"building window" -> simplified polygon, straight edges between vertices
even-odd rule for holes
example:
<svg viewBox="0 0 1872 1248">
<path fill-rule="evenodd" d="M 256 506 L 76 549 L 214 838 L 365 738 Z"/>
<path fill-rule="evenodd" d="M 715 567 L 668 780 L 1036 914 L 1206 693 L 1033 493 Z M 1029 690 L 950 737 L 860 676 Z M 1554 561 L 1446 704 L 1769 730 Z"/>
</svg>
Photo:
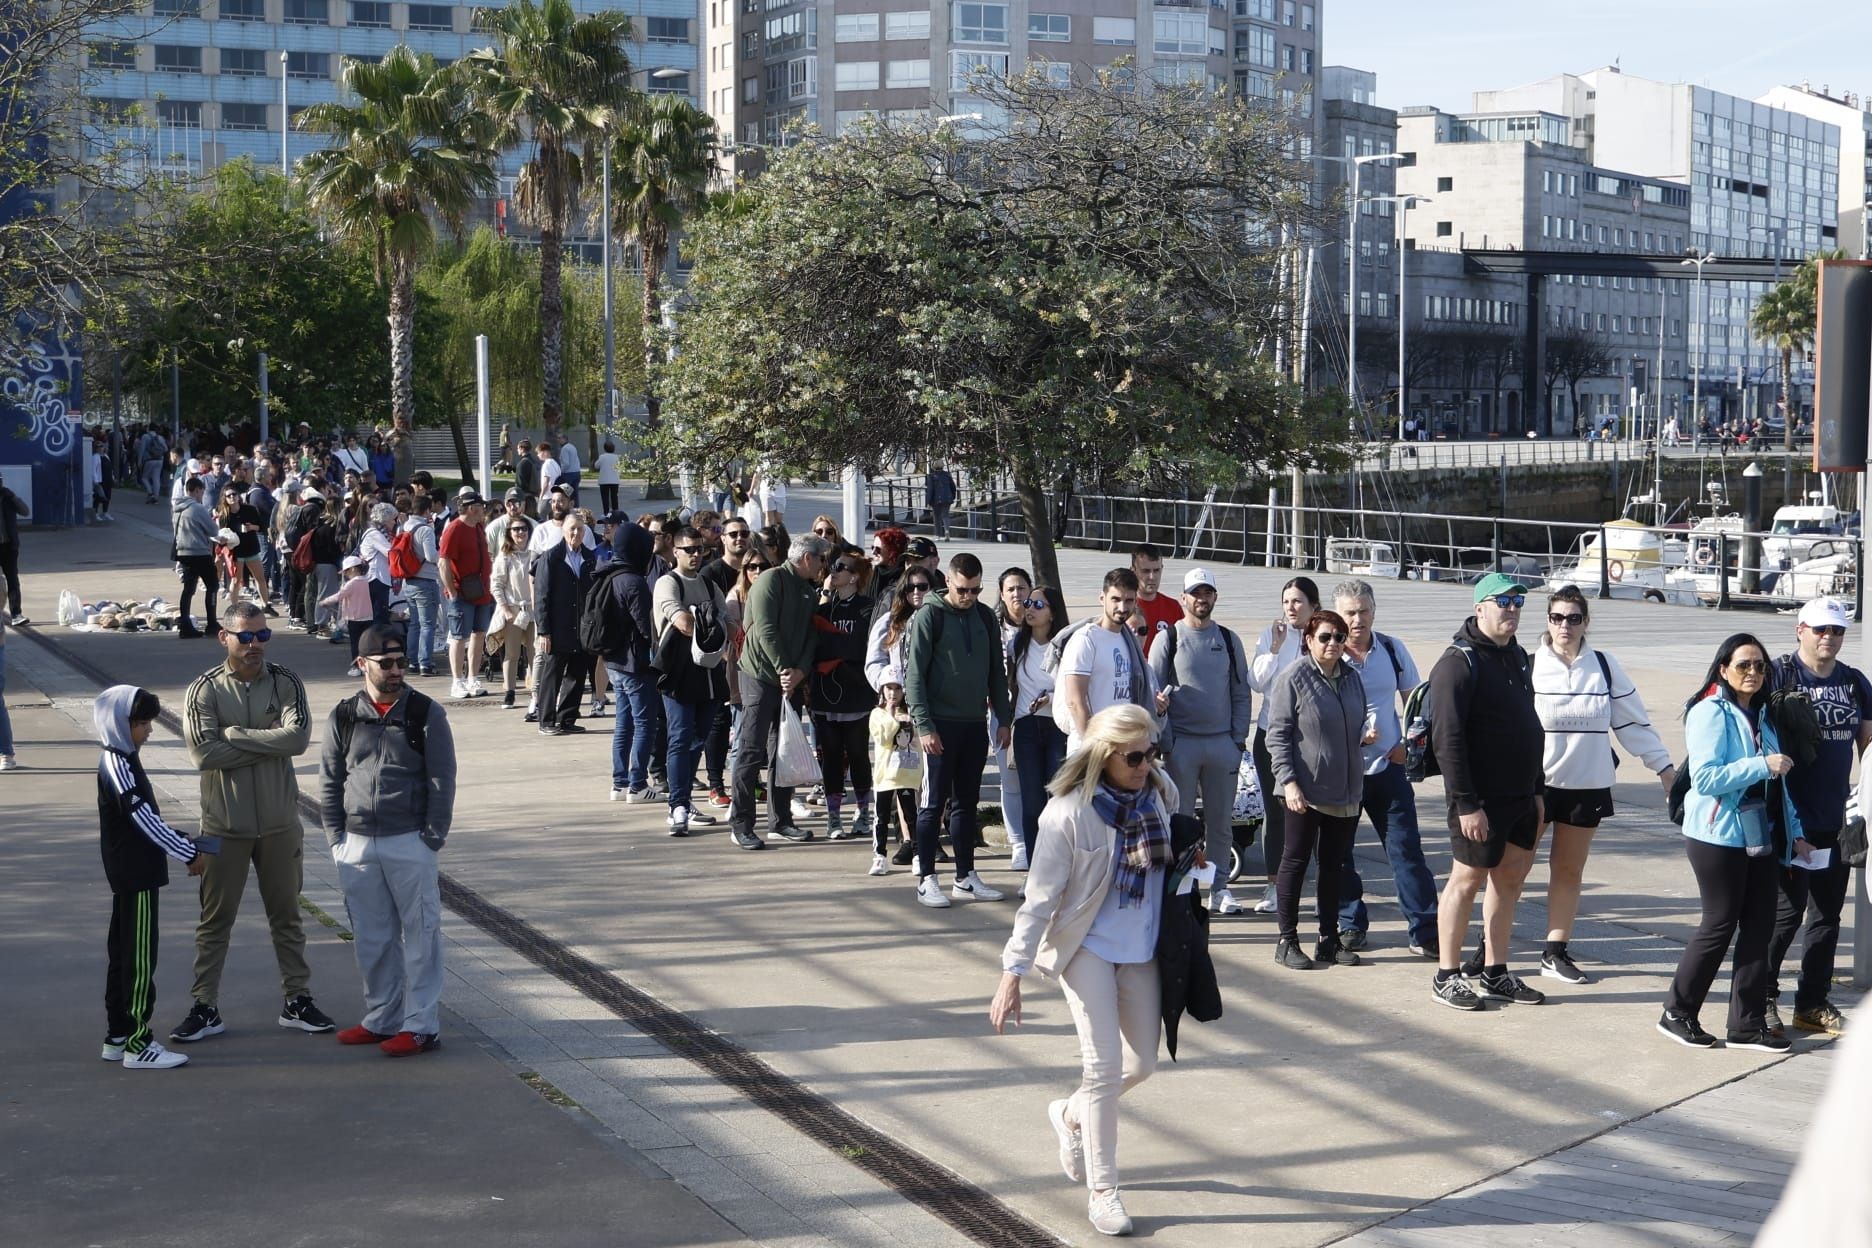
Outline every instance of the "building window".
<svg viewBox="0 0 1872 1248">
<path fill-rule="evenodd" d="M 349 25 L 354 27 L 375 28 L 390 28 L 390 4 L 385 0 L 351 0 L 349 7 Z"/>
<path fill-rule="evenodd" d="M 1441 176 L 1437 178 L 1436 189 L 1438 193 L 1449 192 L 1453 190 L 1453 177 Z"/>
<path fill-rule="evenodd" d="M 1252 25 L 1247 32 L 1248 64 L 1266 69 L 1274 69 L 1276 62 L 1276 39 L 1274 29 Z"/>
<path fill-rule="evenodd" d="M 1282 45 L 1280 53 L 1280 67 L 1282 71 L 1290 73 L 1295 70 L 1295 49 L 1293 45 Z"/>
<path fill-rule="evenodd" d="M 875 121 L 878 116 L 877 109 L 858 109 L 856 110 L 839 110 L 835 112 L 835 133 L 843 134 L 859 123 L 868 119 Z"/>
<path fill-rule="evenodd" d="M 450 6 L 429 4 L 410 4 L 408 10 L 409 15 L 408 29 L 424 31 L 451 31 L 453 27 L 453 10 Z"/>
<path fill-rule="evenodd" d="M 217 11 L 219 18 L 223 20 L 250 21 L 265 21 L 264 0 L 219 0 Z"/>
<path fill-rule="evenodd" d="M 759 57 L 761 35 L 759 31 L 749 30 L 742 35 L 742 50 L 741 54 L 743 59 L 753 59 Z"/>
<path fill-rule="evenodd" d="M 89 66 L 94 69 L 136 69 L 136 44 L 114 41 L 105 41 L 88 46 Z"/>
<path fill-rule="evenodd" d="M 977 75 L 985 74 L 997 77 L 1006 77 L 1009 67 L 1009 55 L 1004 53 L 968 52 L 951 52 L 951 90 L 958 92 L 972 91 L 972 83 Z"/>
<path fill-rule="evenodd" d="M 786 66 L 788 78 L 788 99 L 793 100 L 811 98 L 817 94 L 816 67 L 816 57 L 804 57 L 789 61 Z"/>
<path fill-rule="evenodd" d="M 330 54 L 321 52 L 303 52 L 287 51 L 287 77 L 299 79 L 330 79 Z"/>
<path fill-rule="evenodd" d="M 1030 13 L 1028 38 L 1032 41 L 1068 42 L 1071 37 L 1071 17 L 1065 14 Z"/>
<path fill-rule="evenodd" d="M 1282 0 L 1282 24 L 1292 28 L 1296 23 L 1296 7 L 1295 0 Z"/>
<path fill-rule="evenodd" d="M 751 104 L 758 103 L 760 96 L 760 78 L 751 76 L 743 79 L 742 84 L 742 102 Z"/>
<path fill-rule="evenodd" d="M 329 7 L 328 0 L 284 0 L 283 10 L 284 20 L 287 24 L 324 25 L 329 23 Z"/>
<path fill-rule="evenodd" d="M 1093 17 L 1093 42 L 1099 44 L 1132 45 L 1136 43 L 1136 22 L 1134 18 Z"/>
<path fill-rule="evenodd" d="M 999 3 L 971 3 L 958 1 L 952 7 L 952 37 L 956 42 L 1003 44 L 1008 43 L 1007 5 Z"/>
<path fill-rule="evenodd" d="M 653 43 L 690 43 L 690 19 L 678 17 L 653 17 L 646 18 L 646 41 Z"/>
<path fill-rule="evenodd" d="M 881 15 L 876 13 L 840 14 L 835 17 L 835 42 L 863 42 L 876 41 L 879 37 Z"/>
<path fill-rule="evenodd" d="M 835 86 L 837 90 L 876 90 L 879 85 L 879 63 L 875 61 L 837 62 L 835 69 Z"/>
<path fill-rule="evenodd" d="M 198 46 L 157 44 L 154 48 L 154 67 L 158 72 L 179 73 L 200 73 L 202 64 L 202 49 Z"/>
<path fill-rule="evenodd" d="M 1315 6 L 1311 4 L 1302 4 L 1300 10 L 1300 25 L 1301 29 L 1309 31 L 1313 30 L 1315 26 Z"/>
<path fill-rule="evenodd" d="M 930 84 L 930 61 L 926 58 L 888 61 L 886 68 L 885 86 L 892 89 L 915 88 L 928 88 Z"/>
<path fill-rule="evenodd" d="M 1310 49 L 1301 48 L 1298 52 L 1299 60 L 1299 72 L 1310 76 L 1314 71 L 1314 52 Z"/>
<path fill-rule="evenodd" d="M 1272 22 L 1275 18 L 1274 0 L 1236 0 L 1235 9 L 1236 16 L 1253 17 Z"/>
<path fill-rule="evenodd" d="M 159 16 L 188 17 L 198 16 L 200 11 L 200 0 L 154 0 L 154 13 Z"/>
<path fill-rule="evenodd" d="M 220 53 L 220 72 L 224 75 L 262 77 L 266 75 L 266 52 L 259 49 L 221 48 Z"/>
<path fill-rule="evenodd" d="M 1201 56 L 1206 54 L 1208 37 L 1207 17 L 1202 13 L 1184 13 L 1159 10 L 1154 15 L 1154 49 L 1159 54 Z"/>
<path fill-rule="evenodd" d="M 199 128 L 201 124 L 201 104 L 193 101 L 162 100 L 157 102 L 157 117 L 162 124 L 193 128 Z"/>
<path fill-rule="evenodd" d="M 894 12 L 885 14 L 885 38 L 889 40 L 912 39 L 928 39 L 930 35 L 930 14 L 926 11 L 911 12 Z"/>
<path fill-rule="evenodd" d="M 1436 223 L 1436 228 L 1435 232 L 1437 237 L 1450 237 L 1453 233 L 1453 226 L 1451 222 L 1447 221 L 1440 221 Z"/>
<path fill-rule="evenodd" d="M 225 130 L 254 131 L 265 131 L 268 127 L 266 106 L 261 104 L 222 103 L 220 107 L 221 128 Z"/>
</svg>

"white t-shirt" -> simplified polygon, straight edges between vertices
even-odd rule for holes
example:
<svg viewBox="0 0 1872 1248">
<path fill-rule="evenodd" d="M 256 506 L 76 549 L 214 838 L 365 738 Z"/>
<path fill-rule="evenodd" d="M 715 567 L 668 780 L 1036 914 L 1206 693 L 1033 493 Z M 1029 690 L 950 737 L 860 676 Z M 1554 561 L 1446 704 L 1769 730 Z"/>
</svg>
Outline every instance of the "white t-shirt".
<svg viewBox="0 0 1872 1248">
<path fill-rule="evenodd" d="M 1076 631 L 1067 641 L 1062 652 L 1058 675 L 1088 675 L 1087 718 L 1113 705 L 1128 704 L 1132 701 L 1131 649 L 1124 634 L 1111 632 L 1095 622 Z M 1077 748 L 1075 735 L 1068 748 Z"/>
<path fill-rule="evenodd" d="M 600 453 L 595 462 L 597 482 L 602 485 L 615 485 L 622 484 L 618 469 L 619 456 L 611 452 Z"/>
<path fill-rule="evenodd" d="M 526 548 L 531 552 L 543 553 L 564 542 L 564 535 L 561 525 L 549 519 L 542 521 L 535 527 Z M 585 531 L 582 546 L 587 551 L 596 550 L 596 540 L 589 526 Z"/>
<path fill-rule="evenodd" d="M 1035 713 L 1051 716 L 1051 702 L 1034 711 L 1029 709 L 1040 696 L 1053 694 L 1055 687 L 1055 673 L 1046 670 L 1044 665 L 1047 643 L 1032 641 L 1022 656 L 1017 675 L 1017 686 L 1015 692 L 1015 718 Z M 1012 641 L 1007 645 L 1011 655 Z"/>
</svg>

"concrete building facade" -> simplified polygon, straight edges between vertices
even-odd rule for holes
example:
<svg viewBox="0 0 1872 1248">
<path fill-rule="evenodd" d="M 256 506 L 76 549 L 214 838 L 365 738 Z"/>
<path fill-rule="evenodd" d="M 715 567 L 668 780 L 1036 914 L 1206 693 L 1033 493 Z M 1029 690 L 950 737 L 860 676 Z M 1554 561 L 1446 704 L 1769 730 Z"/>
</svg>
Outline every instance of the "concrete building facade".
<svg viewBox="0 0 1872 1248">
<path fill-rule="evenodd" d="M 1872 193 L 1872 111 L 1863 97 L 1849 92 L 1833 97 L 1823 85 L 1817 92 L 1804 82 L 1798 86 L 1777 86 L 1758 98 L 1757 103 L 1835 126 L 1839 134 L 1837 196 L 1838 228 L 1837 246 L 1855 257 L 1872 258 L 1872 248 L 1868 248 L 1867 212 Z"/>
</svg>

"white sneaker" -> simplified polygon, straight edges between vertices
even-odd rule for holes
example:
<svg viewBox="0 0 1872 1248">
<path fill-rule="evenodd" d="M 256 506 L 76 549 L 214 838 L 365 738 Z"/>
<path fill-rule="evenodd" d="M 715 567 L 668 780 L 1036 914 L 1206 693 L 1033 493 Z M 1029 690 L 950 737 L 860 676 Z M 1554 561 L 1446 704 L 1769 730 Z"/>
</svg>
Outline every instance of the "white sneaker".
<svg viewBox="0 0 1872 1248">
<path fill-rule="evenodd" d="M 190 1060 L 185 1054 L 167 1049 L 152 1039 L 141 1053 L 134 1055 L 126 1054 L 122 1059 L 122 1066 L 126 1069 L 168 1069 L 186 1064 Z"/>
<path fill-rule="evenodd" d="M 626 800 L 627 789 L 614 786 L 610 790 L 609 800 L 615 802 Z"/>
<path fill-rule="evenodd" d="M 1095 1230 L 1104 1235 L 1113 1236 L 1127 1236 L 1133 1233 L 1133 1224 L 1122 1204 L 1118 1190 L 1114 1188 L 1100 1192 L 1096 1191 L 1089 1196 L 1088 1217 Z"/>
<path fill-rule="evenodd" d="M 472 697 L 482 697 L 487 695 L 487 690 L 482 680 L 478 678 L 470 678 L 467 683 L 468 694 Z"/>
<path fill-rule="evenodd" d="M 1278 907 L 1276 890 L 1271 884 L 1266 890 L 1261 899 L 1257 901 L 1253 907 L 1251 912 L 1260 914 L 1275 913 Z"/>
<path fill-rule="evenodd" d="M 1029 860 L 1024 840 L 1016 838 L 1013 843 L 1011 851 L 1010 869 L 1016 871 L 1025 871 L 1029 869 Z"/>
<path fill-rule="evenodd" d="M 970 872 L 967 876 L 958 878 L 951 889 L 951 895 L 955 900 L 972 901 L 998 901 L 1004 899 L 1004 894 L 987 886 L 976 872 Z"/>
<path fill-rule="evenodd" d="M 932 875 L 923 878 L 917 886 L 917 901 L 922 905 L 933 908 L 948 908 L 952 905 L 949 897 L 945 896 L 936 876 Z"/>
<path fill-rule="evenodd" d="M 816 817 L 822 813 L 807 805 L 796 797 L 791 804 L 791 813 L 795 821 Z"/>
<path fill-rule="evenodd" d="M 1244 909 L 1227 887 L 1219 887 L 1211 890 L 1209 907 L 1212 912 L 1219 915 L 1240 915 Z"/>
<path fill-rule="evenodd" d="M 449 696 L 452 700 L 465 700 L 471 696 L 469 685 L 464 681 L 457 679 L 452 681 Z"/>
<path fill-rule="evenodd" d="M 123 1060 L 126 1037 L 107 1037 L 102 1043 L 100 1056 L 102 1060 L 115 1062 Z"/>
<path fill-rule="evenodd" d="M 700 826 L 709 826 L 716 825 L 719 821 L 717 817 L 697 807 L 688 808 L 688 823 Z"/>
<path fill-rule="evenodd" d="M 1064 1115 L 1070 1103 L 1067 1099 L 1058 1099 L 1048 1105 L 1048 1117 L 1058 1136 L 1060 1147 L 1059 1158 L 1062 1169 L 1068 1179 L 1077 1184 L 1085 1182 L 1083 1135 L 1079 1129 L 1068 1124 Z"/>
<path fill-rule="evenodd" d="M 15 755 L 11 754 L 0 755 L 0 771 L 6 771 L 18 769 L 19 765 Z"/>
<path fill-rule="evenodd" d="M 890 874 L 890 864 L 887 856 L 880 854 L 874 854 L 867 875 L 872 876 L 886 876 Z"/>
<path fill-rule="evenodd" d="M 687 836 L 690 812 L 688 807 L 676 807 L 671 809 L 667 817 L 667 823 L 670 837 L 682 837 Z"/>
<path fill-rule="evenodd" d="M 623 800 L 627 803 L 635 804 L 656 800 L 661 797 L 655 785 L 647 783 L 642 789 L 625 789 Z"/>
</svg>

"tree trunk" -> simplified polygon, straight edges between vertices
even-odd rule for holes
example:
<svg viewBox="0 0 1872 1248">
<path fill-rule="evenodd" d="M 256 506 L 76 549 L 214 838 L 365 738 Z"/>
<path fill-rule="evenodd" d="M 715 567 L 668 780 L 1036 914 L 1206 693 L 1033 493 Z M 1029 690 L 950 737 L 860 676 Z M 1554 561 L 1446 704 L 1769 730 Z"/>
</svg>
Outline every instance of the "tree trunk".
<svg viewBox="0 0 1872 1248">
<path fill-rule="evenodd" d="M 476 466 L 470 452 L 460 412 L 451 407 L 448 419 L 463 481 L 478 484 L 476 473 Z"/>
<path fill-rule="evenodd" d="M 563 335 L 564 313 L 562 286 L 562 242 L 558 226 L 554 224 L 543 227 L 540 236 L 540 320 L 542 367 L 542 422 L 546 437 L 558 437 L 563 423 Z"/>
<path fill-rule="evenodd" d="M 660 401 L 655 392 L 653 372 L 657 362 L 655 336 L 660 327 L 661 313 L 658 292 L 663 264 L 667 256 L 667 247 L 646 242 L 643 247 L 642 305 L 641 314 L 645 375 L 644 401 L 646 410 L 645 431 L 647 440 L 660 429 Z M 653 452 L 645 462 L 644 499 L 670 499 L 675 496 L 666 474 L 661 471 L 659 458 Z"/>
<path fill-rule="evenodd" d="M 1022 459 L 1014 466 L 1014 482 L 1026 531 L 1034 584 L 1061 587 L 1057 555 L 1045 484 L 1038 469 L 1028 460 Z"/>
<path fill-rule="evenodd" d="M 413 328 L 415 305 L 415 257 L 396 252 L 391 258 L 392 270 L 388 317 L 391 349 L 392 449 L 396 461 L 397 481 L 408 481 L 414 470 L 413 437 L 414 421 L 413 374 Z"/>
</svg>

